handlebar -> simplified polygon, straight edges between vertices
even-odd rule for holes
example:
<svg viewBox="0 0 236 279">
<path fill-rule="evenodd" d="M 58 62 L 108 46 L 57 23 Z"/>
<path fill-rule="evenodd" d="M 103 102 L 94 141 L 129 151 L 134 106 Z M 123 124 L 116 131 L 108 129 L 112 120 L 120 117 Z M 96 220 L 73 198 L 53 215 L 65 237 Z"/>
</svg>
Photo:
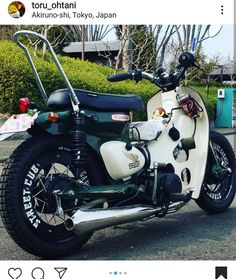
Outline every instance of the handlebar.
<svg viewBox="0 0 236 279">
<path fill-rule="evenodd" d="M 152 74 L 139 70 L 137 70 L 126 73 L 120 74 L 116 74 L 107 78 L 108 81 L 112 82 L 116 82 L 126 80 L 128 79 L 133 80 L 137 82 L 141 81 L 142 79 L 146 79 L 157 85 L 159 87 L 167 91 L 175 89 L 179 84 L 180 80 L 185 76 L 185 71 L 189 68 L 193 66 L 195 66 L 195 58 L 191 53 L 187 52 L 186 52 L 182 54 L 181 54 L 179 58 L 178 72 L 167 75 L 162 71 L 158 71 L 156 76 Z"/>
<path fill-rule="evenodd" d="M 127 80 L 129 79 L 132 80 L 132 72 L 128 72 L 128 73 L 117 74 L 109 77 L 106 79 L 111 82 L 117 82 Z"/>
<path fill-rule="evenodd" d="M 137 82 L 141 81 L 143 79 L 149 80 L 151 82 L 157 85 L 158 87 L 169 90 L 176 87 L 182 75 L 182 71 L 181 70 L 181 75 L 176 75 L 164 76 L 158 77 L 152 74 L 140 70 L 136 70 L 134 71 L 122 74 L 116 74 L 107 78 L 108 81 L 113 82 L 123 81 L 128 79 L 133 80 Z M 175 84 L 174 82 L 175 80 Z"/>
</svg>

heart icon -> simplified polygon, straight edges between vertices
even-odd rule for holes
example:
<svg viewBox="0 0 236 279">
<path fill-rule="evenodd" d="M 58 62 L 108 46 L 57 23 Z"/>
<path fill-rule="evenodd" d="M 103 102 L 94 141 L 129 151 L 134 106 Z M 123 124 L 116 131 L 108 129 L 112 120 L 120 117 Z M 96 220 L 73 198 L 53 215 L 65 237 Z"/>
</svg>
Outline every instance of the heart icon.
<svg viewBox="0 0 236 279">
<path fill-rule="evenodd" d="M 9 276 L 13 279 L 18 279 L 22 274 L 22 270 L 19 268 L 10 268 L 8 271 Z"/>
</svg>

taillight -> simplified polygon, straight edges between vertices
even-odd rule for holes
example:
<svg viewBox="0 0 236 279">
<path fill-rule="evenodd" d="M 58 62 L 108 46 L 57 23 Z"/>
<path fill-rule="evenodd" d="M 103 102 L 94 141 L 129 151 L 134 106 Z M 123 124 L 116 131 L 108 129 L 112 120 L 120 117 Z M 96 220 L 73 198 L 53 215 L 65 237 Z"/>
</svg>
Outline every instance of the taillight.
<svg viewBox="0 0 236 279">
<path fill-rule="evenodd" d="M 22 97 L 19 101 L 19 110 L 22 112 L 26 112 L 30 107 L 30 103 L 31 103 L 29 98 L 27 97 L 23 98 Z"/>
</svg>

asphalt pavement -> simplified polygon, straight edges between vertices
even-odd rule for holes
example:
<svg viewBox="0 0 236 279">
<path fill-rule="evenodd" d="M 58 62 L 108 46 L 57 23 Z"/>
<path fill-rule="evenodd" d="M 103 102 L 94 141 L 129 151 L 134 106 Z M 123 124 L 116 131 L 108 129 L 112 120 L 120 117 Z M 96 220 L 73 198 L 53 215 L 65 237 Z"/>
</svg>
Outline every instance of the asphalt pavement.
<svg viewBox="0 0 236 279">
<path fill-rule="evenodd" d="M 145 222 L 137 222 L 106 229 L 95 233 L 85 246 L 74 255 L 63 259 L 74 260 L 236 260 L 236 255 L 236 198 L 227 212 L 216 215 L 211 215 L 207 214 L 198 207 L 194 201 L 189 202 L 189 204 L 175 214 L 169 215 L 162 219 L 155 218 Z M 9 236 L 0 219 L 0 260 L 34 260 L 38 258 L 27 253 L 17 246 Z M 8 141 L 0 142 L 0 174 L 2 170 L 4 158 L 7 158 L 14 148 L 22 142 L 21 140 Z M 235 150 L 234 137 L 236 136 L 227 130 L 227 137 Z"/>
</svg>

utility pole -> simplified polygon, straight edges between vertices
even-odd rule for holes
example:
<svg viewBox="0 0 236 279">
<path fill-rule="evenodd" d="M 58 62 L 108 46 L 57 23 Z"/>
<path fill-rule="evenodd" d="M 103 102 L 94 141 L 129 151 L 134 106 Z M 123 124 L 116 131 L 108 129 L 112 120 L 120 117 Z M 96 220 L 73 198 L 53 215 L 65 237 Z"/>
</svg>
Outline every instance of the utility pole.
<svg viewBox="0 0 236 279">
<path fill-rule="evenodd" d="M 222 85 L 223 83 L 223 70 L 224 66 L 222 65 L 218 65 L 218 66 L 220 69 L 220 81 Z"/>
<path fill-rule="evenodd" d="M 81 33 L 82 47 L 82 57 L 81 58 L 83 62 L 85 59 L 85 27 L 83 24 L 81 27 Z"/>
</svg>

